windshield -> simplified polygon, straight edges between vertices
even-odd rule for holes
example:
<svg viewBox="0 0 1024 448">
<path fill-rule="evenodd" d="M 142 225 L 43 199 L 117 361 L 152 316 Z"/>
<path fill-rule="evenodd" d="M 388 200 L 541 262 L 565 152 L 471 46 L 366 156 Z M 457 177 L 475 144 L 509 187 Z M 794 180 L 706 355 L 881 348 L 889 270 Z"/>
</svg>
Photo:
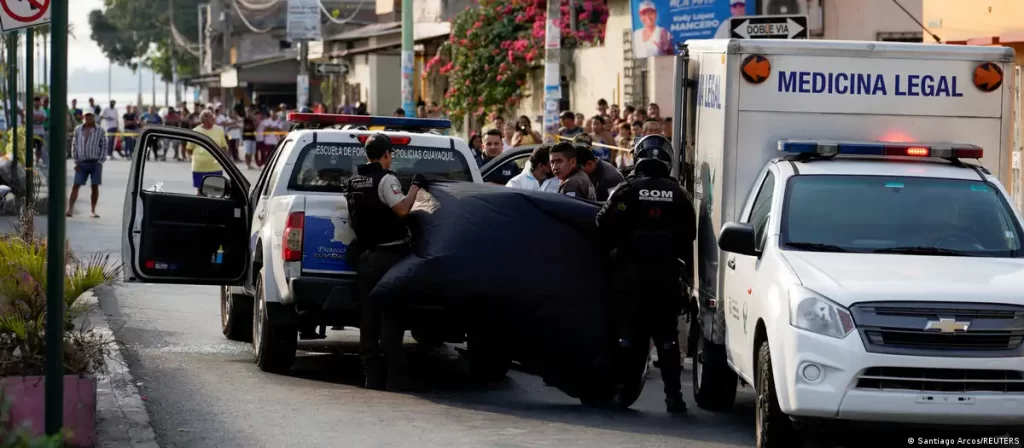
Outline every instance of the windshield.
<svg viewBox="0 0 1024 448">
<path fill-rule="evenodd" d="M 833 252 L 896 253 L 927 255 L 1006 257 L 1019 257 L 1021 230 L 1011 209 L 996 188 L 982 181 L 907 177 L 805 175 L 791 178 L 788 185 L 781 227 L 781 244 L 788 249 Z"/>
<path fill-rule="evenodd" d="M 355 171 L 358 165 L 367 163 L 362 145 L 355 143 L 312 143 L 303 148 L 298 156 L 288 189 L 299 191 L 343 192 L 349 178 Z M 414 175 L 419 173 L 431 180 L 473 181 L 472 175 L 466 159 L 456 150 L 449 148 L 433 148 L 413 146 L 401 146 L 395 150 L 391 169 L 396 173 L 404 188 L 408 188 Z"/>
</svg>

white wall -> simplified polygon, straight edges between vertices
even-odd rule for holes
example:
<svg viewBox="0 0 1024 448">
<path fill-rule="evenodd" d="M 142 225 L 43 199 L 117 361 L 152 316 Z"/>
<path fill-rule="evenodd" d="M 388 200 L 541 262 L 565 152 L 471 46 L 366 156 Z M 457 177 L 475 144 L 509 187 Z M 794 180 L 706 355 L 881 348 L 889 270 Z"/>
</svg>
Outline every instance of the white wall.
<svg viewBox="0 0 1024 448">
<path fill-rule="evenodd" d="M 891 0 L 824 0 L 823 8 L 824 22 L 824 39 L 851 40 L 863 40 L 876 41 L 878 32 L 922 32 L 921 28 Z M 924 0 L 899 0 L 899 3 L 918 19 L 922 20 Z M 955 0 L 959 2 L 969 3 L 977 0 Z"/>
</svg>

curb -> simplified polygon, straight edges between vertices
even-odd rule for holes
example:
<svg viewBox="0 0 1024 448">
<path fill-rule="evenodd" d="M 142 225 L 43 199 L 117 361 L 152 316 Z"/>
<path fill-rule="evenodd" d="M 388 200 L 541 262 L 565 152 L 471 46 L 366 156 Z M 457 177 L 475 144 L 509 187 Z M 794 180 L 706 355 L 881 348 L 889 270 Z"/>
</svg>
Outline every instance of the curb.
<svg viewBox="0 0 1024 448">
<path fill-rule="evenodd" d="M 116 340 L 115 335 L 94 291 L 90 291 L 81 297 L 82 303 L 89 306 L 90 310 L 85 317 L 87 323 L 97 334 L 112 341 L 104 356 L 104 364 L 101 372 L 96 373 L 97 385 L 97 447 L 159 448 L 149 417 L 147 410 L 123 355 L 122 348 Z"/>
</svg>

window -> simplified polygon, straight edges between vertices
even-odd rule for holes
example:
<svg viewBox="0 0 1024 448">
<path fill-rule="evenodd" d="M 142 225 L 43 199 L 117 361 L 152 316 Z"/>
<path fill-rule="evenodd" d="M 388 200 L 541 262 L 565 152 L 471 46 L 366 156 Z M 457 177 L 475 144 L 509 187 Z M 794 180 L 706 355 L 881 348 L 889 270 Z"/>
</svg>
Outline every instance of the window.
<svg viewBox="0 0 1024 448">
<path fill-rule="evenodd" d="M 750 216 L 747 222 L 754 226 L 755 234 L 755 239 L 758 251 L 763 250 L 769 221 L 772 202 L 774 195 L 774 188 L 775 180 L 772 172 L 768 171 L 753 205 Z"/>
<path fill-rule="evenodd" d="M 362 145 L 353 143 L 313 143 L 302 148 L 289 181 L 289 190 L 302 191 L 343 192 L 349 178 L 355 171 L 358 165 L 367 163 Z M 456 150 L 449 148 L 436 148 L 409 146 L 398 146 L 393 154 L 393 164 L 391 168 L 398 176 L 404 188 L 408 188 L 414 174 L 419 173 L 432 180 L 472 181 L 472 175 L 467 160 Z"/>
<path fill-rule="evenodd" d="M 923 43 L 923 32 L 878 32 L 876 35 L 878 41 L 891 42 Z"/>
<path fill-rule="evenodd" d="M 1012 211 L 997 189 L 983 181 L 907 177 L 806 175 L 792 178 L 789 182 L 782 225 L 782 244 L 791 249 L 842 252 L 910 253 L 929 255 L 954 255 L 1000 257 L 1019 257 L 1021 231 Z"/>
</svg>

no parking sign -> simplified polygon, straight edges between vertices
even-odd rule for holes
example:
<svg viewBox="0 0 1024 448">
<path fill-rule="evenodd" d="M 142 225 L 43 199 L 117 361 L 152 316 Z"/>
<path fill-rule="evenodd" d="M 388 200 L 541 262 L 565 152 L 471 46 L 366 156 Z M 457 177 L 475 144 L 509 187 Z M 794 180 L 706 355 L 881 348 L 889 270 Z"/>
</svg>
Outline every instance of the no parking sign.
<svg viewBox="0 0 1024 448">
<path fill-rule="evenodd" d="M 0 30 L 7 32 L 46 24 L 50 22 L 50 10 L 51 0 L 0 0 Z"/>
</svg>

